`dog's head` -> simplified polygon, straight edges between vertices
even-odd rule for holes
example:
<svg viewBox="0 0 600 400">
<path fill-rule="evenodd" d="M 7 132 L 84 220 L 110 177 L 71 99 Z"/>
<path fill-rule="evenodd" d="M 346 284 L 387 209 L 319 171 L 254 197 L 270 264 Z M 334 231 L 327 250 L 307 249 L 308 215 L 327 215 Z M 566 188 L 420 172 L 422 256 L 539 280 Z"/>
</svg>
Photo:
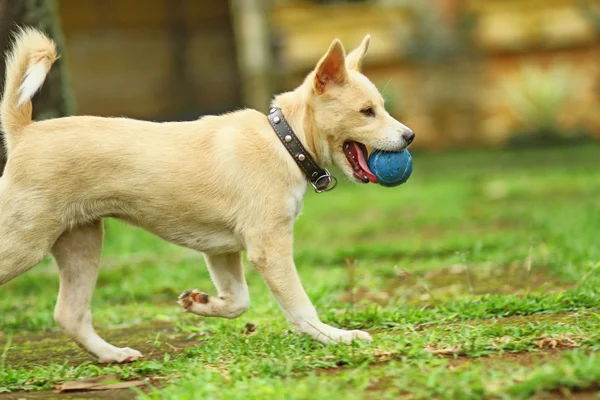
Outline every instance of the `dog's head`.
<svg viewBox="0 0 600 400">
<path fill-rule="evenodd" d="M 414 133 L 407 127 L 392 117 L 385 109 L 384 100 L 374 84 L 360 72 L 362 60 L 366 53 L 370 42 L 370 36 L 366 36 L 360 46 L 347 55 L 342 44 L 338 39 L 334 40 L 328 50 L 308 77 L 304 84 L 308 93 L 308 101 L 313 114 L 315 137 L 313 138 L 321 152 L 327 154 L 332 163 L 342 170 L 352 181 L 365 183 L 378 181 L 367 166 L 368 148 L 390 151 L 399 151 L 404 149 L 414 140 Z"/>
</svg>

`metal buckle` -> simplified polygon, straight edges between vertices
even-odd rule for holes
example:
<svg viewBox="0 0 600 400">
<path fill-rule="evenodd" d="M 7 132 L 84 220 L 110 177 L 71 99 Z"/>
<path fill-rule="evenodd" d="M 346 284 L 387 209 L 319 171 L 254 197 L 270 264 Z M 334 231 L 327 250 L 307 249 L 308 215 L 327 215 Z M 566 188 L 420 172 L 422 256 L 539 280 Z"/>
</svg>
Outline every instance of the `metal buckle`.
<svg viewBox="0 0 600 400">
<path fill-rule="evenodd" d="M 317 194 L 330 191 L 336 187 L 338 182 L 335 176 L 331 175 L 327 169 L 325 169 L 326 174 L 321 176 L 314 181 L 316 182 L 310 181 L 310 182 L 314 189 Z M 319 184 L 320 181 L 327 179 L 327 183 L 324 189 L 319 189 L 320 185 Z"/>
</svg>

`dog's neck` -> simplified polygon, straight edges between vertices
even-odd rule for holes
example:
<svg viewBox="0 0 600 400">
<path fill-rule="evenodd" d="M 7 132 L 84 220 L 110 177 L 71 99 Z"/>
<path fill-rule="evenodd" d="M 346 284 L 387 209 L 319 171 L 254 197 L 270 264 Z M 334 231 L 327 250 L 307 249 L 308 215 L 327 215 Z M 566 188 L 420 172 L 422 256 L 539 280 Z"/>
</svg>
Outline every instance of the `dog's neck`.
<svg viewBox="0 0 600 400">
<path fill-rule="evenodd" d="M 311 106 L 306 102 L 304 94 L 301 87 L 293 91 L 280 94 L 275 97 L 272 106 L 280 108 L 282 112 L 295 134 L 310 153 L 317 163 L 323 168 L 329 166 L 332 162 L 329 149 L 324 145 L 315 123 Z"/>
</svg>

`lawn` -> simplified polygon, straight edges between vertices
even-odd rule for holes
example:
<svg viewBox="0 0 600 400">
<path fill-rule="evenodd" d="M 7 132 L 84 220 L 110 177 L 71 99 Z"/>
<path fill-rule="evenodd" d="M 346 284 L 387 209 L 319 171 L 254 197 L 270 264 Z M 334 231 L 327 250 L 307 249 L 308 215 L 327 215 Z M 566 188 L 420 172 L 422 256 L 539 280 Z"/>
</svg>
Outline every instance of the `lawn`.
<svg viewBox="0 0 600 400">
<path fill-rule="evenodd" d="M 58 288 L 56 268 L 50 260 L 0 288 L 0 393 L 0 399 L 43 398 L 98 398 L 201 399 L 384 399 L 591 398 L 600 388 L 600 294 L 600 146 L 494 152 L 473 151 L 442 154 L 414 154 L 414 173 L 408 183 L 398 188 L 356 185 L 345 182 L 328 194 L 308 193 L 295 232 L 295 259 L 302 281 L 324 321 L 339 327 L 368 330 L 374 342 L 325 346 L 293 333 L 257 273 L 247 264 L 252 303 L 247 313 L 235 320 L 209 319 L 183 313 L 176 303 L 178 293 L 191 287 L 214 293 L 202 255 L 163 242 L 148 234 L 115 221 L 108 221 L 103 262 L 93 304 L 95 324 L 109 342 L 142 350 L 146 359 L 127 365 L 100 365 L 61 334 L 51 318 Z M 103 375 L 145 382 L 135 389 L 58 394 L 51 390 L 61 383 Z"/>
</svg>

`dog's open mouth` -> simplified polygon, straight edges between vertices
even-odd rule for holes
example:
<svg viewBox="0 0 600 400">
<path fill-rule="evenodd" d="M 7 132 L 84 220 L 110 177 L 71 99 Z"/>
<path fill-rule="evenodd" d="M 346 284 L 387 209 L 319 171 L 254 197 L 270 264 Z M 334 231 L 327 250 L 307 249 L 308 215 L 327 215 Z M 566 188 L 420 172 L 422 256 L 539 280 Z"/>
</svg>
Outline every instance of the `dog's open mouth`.
<svg viewBox="0 0 600 400">
<path fill-rule="evenodd" d="M 346 141 L 343 146 L 343 151 L 351 166 L 355 177 L 365 183 L 371 182 L 374 183 L 378 183 L 378 180 L 368 167 L 367 158 L 368 160 L 368 152 L 366 146 L 361 143 L 353 141 Z"/>
</svg>

